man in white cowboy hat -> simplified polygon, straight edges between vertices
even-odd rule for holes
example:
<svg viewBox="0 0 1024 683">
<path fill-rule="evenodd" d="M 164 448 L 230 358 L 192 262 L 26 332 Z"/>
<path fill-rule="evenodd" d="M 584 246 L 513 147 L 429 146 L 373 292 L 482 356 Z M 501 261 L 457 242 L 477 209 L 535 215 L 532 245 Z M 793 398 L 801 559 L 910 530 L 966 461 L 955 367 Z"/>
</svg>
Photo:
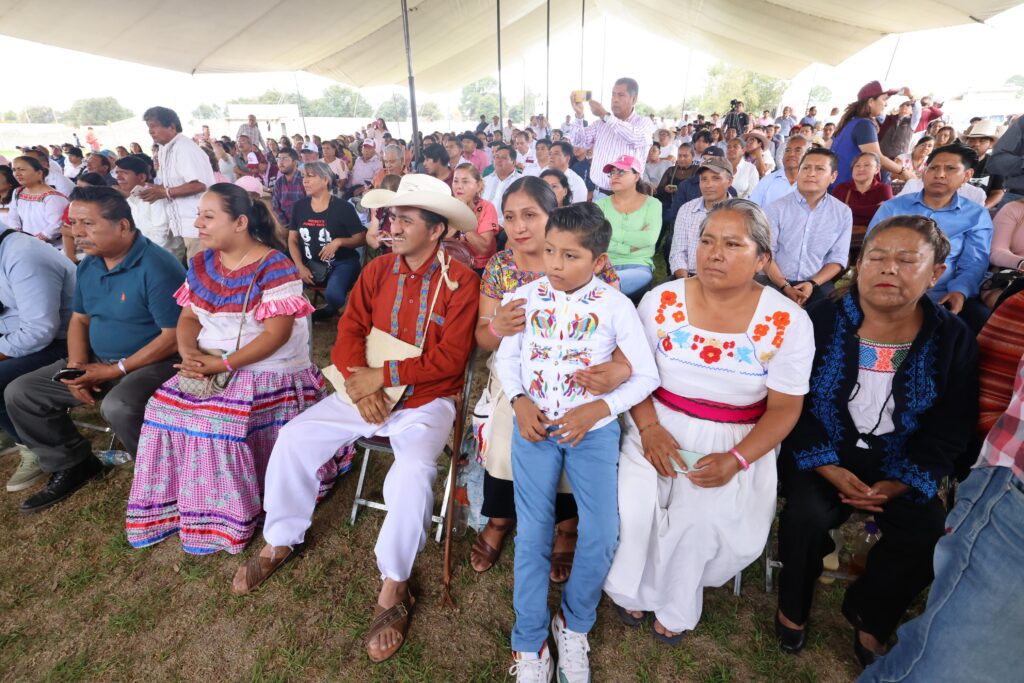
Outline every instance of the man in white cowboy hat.
<svg viewBox="0 0 1024 683">
<path fill-rule="evenodd" d="M 973 175 L 969 180 L 970 184 L 985 191 L 986 195 L 985 207 L 990 209 L 998 205 L 1005 193 L 1003 176 L 998 174 L 990 173 L 987 167 L 987 163 L 990 157 L 989 152 L 999 137 L 997 124 L 993 120 L 984 119 L 975 123 L 966 135 L 966 144 L 972 148 L 978 155 L 978 160 Z"/>
<path fill-rule="evenodd" d="M 266 546 L 237 570 L 232 590 L 243 595 L 257 586 L 293 555 L 310 525 L 318 491 L 317 470 L 339 450 L 366 436 L 388 437 L 395 456 L 382 488 L 387 511 L 374 551 L 383 582 L 366 642 L 368 656 L 377 663 L 393 655 L 405 640 L 414 599 L 407 587 L 416 555 L 425 543 L 433 505 L 432 484 L 436 476 L 436 461 L 446 443 L 456 414 L 452 398 L 461 391 L 465 368 L 472 350 L 477 314 L 479 278 L 467 267 L 451 260 L 439 246 L 449 226 L 462 231 L 476 230 L 476 217 L 465 204 L 455 199 L 445 182 L 423 174 L 404 175 L 397 191 L 371 190 L 361 200 L 366 208 L 390 208 L 393 213 L 391 228 L 393 253 L 379 257 L 364 267 L 349 297 L 332 352 L 336 393 L 301 414 L 282 429 L 269 461 L 264 496 Z M 405 360 L 382 360 L 382 367 L 369 367 L 368 357 L 395 358 L 394 352 Z M 422 354 L 410 355 L 406 349 L 418 347 Z"/>
</svg>

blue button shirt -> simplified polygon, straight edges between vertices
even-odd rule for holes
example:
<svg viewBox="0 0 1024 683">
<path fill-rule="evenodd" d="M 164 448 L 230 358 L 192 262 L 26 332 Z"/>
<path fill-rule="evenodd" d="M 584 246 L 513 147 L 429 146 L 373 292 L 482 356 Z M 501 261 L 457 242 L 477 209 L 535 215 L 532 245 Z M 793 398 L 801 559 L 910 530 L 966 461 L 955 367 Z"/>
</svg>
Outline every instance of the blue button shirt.
<svg viewBox="0 0 1024 683">
<path fill-rule="evenodd" d="M 137 232 L 134 243 L 125 258 L 109 271 L 102 257 L 88 256 L 79 264 L 72 311 L 90 317 L 89 338 L 92 353 L 101 360 L 111 361 L 130 356 L 158 336 L 162 329 L 175 329 L 181 310 L 173 296 L 185 279 L 185 270 L 173 255 Z"/>
<path fill-rule="evenodd" d="M 946 262 L 947 270 L 928 294 L 931 299 L 937 301 L 951 291 L 959 292 L 968 298 L 977 296 L 989 264 L 993 225 L 988 213 L 984 207 L 955 193 L 950 203 L 939 210 L 935 210 L 924 204 L 922 191 L 895 197 L 882 204 L 869 224 L 869 232 L 881 221 L 896 215 L 920 215 L 933 219 L 950 241 L 951 249 Z"/>
<path fill-rule="evenodd" d="M 812 278 L 828 263 L 836 263 L 843 267 L 847 266 L 852 230 L 852 213 L 848 205 L 826 193 L 812 210 L 800 192 L 793 192 L 773 202 L 765 210 L 772 231 L 772 252 L 774 260 L 787 279 L 791 281 L 803 281 Z"/>
<path fill-rule="evenodd" d="M 72 299 L 75 287 L 75 267 L 63 253 L 47 243 L 21 232 L 7 235 L 0 244 L 0 300 L 4 307 L 0 320 L 0 353 L 11 358 L 23 357 L 44 349 L 56 339 L 64 339 L 71 315 Z"/>
<path fill-rule="evenodd" d="M 797 187 L 796 183 L 790 183 L 785 173 L 785 169 L 779 169 L 766 175 L 760 180 L 751 193 L 749 199 L 757 204 L 763 209 L 782 197 L 788 194 L 795 192 Z"/>
</svg>

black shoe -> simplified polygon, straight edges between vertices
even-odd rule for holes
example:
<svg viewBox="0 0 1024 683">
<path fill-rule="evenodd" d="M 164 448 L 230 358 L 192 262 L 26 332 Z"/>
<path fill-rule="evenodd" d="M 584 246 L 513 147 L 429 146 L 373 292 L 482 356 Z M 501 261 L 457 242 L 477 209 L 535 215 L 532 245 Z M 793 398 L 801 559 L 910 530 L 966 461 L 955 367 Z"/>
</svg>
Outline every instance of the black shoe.
<svg viewBox="0 0 1024 683">
<path fill-rule="evenodd" d="M 785 626 L 781 621 L 779 617 L 778 611 L 776 611 L 775 620 L 775 633 L 781 649 L 785 652 L 791 654 L 797 654 L 803 649 L 806 643 L 807 628 L 806 624 L 803 630 L 793 629 Z"/>
<path fill-rule="evenodd" d="M 313 322 L 321 322 L 330 320 L 334 318 L 337 312 L 329 310 L 325 307 L 321 307 L 313 312 L 311 317 L 312 317 Z"/>
<path fill-rule="evenodd" d="M 91 480 L 102 475 L 104 471 L 103 465 L 90 454 L 84 461 L 68 469 L 56 472 L 50 475 L 49 481 L 43 490 L 27 499 L 19 506 L 19 512 L 23 514 L 33 514 L 44 510 L 67 498 Z"/>
<path fill-rule="evenodd" d="M 875 653 L 863 645 L 860 640 L 859 636 L 861 632 L 858 628 L 854 628 L 853 635 L 853 648 L 855 656 L 863 668 L 870 666 L 879 657 Z"/>
</svg>

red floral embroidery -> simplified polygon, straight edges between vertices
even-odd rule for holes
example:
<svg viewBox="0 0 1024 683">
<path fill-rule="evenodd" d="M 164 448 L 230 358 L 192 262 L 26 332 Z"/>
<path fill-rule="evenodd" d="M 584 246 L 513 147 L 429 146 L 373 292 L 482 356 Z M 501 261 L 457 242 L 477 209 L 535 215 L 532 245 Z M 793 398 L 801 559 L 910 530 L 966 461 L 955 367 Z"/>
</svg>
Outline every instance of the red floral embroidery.
<svg viewBox="0 0 1024 683">
<path fill-rule="evenodd" d="M 661 302 L 666 305 L 671 305 L 676 303 L 677 299 L 676 293 L 670 290 L 667 290 L 662 293 L 661 298 Z"/>
<path fill-rule="evenodd" d="M 668 337 L 664 337 L 662 341 L 662 346 L 665 351 L 670 351 L 673 349 L 673 345 Z"/>
<path fill-rule="evenodd" d="M 659 324 L 663 324 L 665 321 L 665 317 L 660 311 L 655 317 L 655 322 Z"/>
<path fill-rule="evenodd" d="M 685 321 L 685 316 L 682 311 L 677 310 L 673 313 L 672 317 L 675 322 L 680 323 Z"/>
<path fill-rule="evenodd" d="M 701 351 L 699 355 L 700 357 L 705 363 L 710 364 L 717 362 L 721 359 L 721 349 L 707 344 Z"/>
<path fill-rule="evenodd" d="M 753 341 L 759 341 L 768 334 L 769 330 L 769 325 L 759 324 L 754 327 Z"/>
<path fill-rule="evenodd" d="M 790 316 L 788 312 L 782 311 L 773 313 L 772 320 L 777 327 L 787 327 L 790 323 Z"/>
</svg>

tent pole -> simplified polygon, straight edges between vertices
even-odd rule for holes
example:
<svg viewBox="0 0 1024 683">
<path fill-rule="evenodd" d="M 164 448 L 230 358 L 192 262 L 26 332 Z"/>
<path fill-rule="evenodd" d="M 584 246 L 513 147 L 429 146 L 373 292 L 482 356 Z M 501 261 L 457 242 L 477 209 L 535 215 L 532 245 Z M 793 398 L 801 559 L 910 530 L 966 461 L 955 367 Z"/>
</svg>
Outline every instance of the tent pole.
<svg viewBox="0 0 1024 683">
<path fill-rule="evenodd" d="M 412 134 L 413 156 L 414 161 L 418 161 L 420 154 L 420 144 L 418 126 L 416 97 L 415 94 L 415 85 L 412 61 L 408 15 L 408 4 L 407 0 L 400 0 L 402 14 L 405 50 L 406 54 L 409 85 L 410 105 L 410 112 L 412 127 Z"/>
<path fill-rule="evenodd" d="M 504 126 L 504 119 L 502 89 L 501 43 L 501 19 L 500 0 L 496 0 L 497 43 L 497 56 L 498 78 L 499 110 L 499 124 Z"/>
<path fill-rule="evenodd" d="M 295 85 L 298 106 L 303 125 L 304 135 L 308 135 L 308 131 L 306 125 L 305 114 L 300 91 L 297 79 L 297 72 L 293 72 L 293 77 Z"/>
<path fill-rule="evenodd" d="M 902 34 L 897 34 L 897 38 L 891 55 L 890 61 L 888 65 L 885 77 L 885 82 L 888 82 L 891 70 L 900 42 Z"/>
<path fill-rule="evenodd" d="M 546 79 L 545 102 L 545 118 L 550 126 L 550 20 L 551 0 L 547 0 L 546 7 Z"/>
<path fill-rule="evenodd" d="M 581 42 L 580 85 L 580 89 L 584 88 L 583 82 L 584 78 L 584 71 L 585 31 L 585 16 L 586 0 L 582 0 L 581 5 L 581 32 L 580 36 Z"/>
</svg>

